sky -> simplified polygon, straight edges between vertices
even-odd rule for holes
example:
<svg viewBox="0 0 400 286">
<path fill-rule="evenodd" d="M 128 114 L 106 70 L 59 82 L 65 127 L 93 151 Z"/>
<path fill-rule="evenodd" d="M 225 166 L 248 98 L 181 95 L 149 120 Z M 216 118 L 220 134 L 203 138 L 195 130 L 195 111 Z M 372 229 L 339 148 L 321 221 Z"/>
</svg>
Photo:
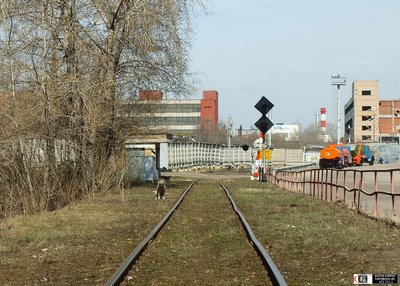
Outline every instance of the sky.
<svg viewBox="0 0 400 286">
<path fill-rule="evenodd" d="M 351 85 L 354 80 L 379 80 L 381 99 L 399 99 L 400 67 L 400 0 L 333 0 L 329 1 L 313 0 L 206 0 L 207 13 L 201 12 L 194 18 L 194 33 L 191 52 L 191 70 L 196 76 L 199 82 L 193 98 L 201 98 L 203 90 L 217 90 L 219 95 L 219 120 L 226 123 L 232 117 L 236 129 L 240 125 L 249 130 L 262 115 L 253 107 L 263 95 L 274 104 L 271 117 L 274 123 L 294 124 L 298 123 L 304 128 L 316 123 L 316 116 L 322 106 L 327 109 L 327 121 L 336 123 L 337 97 L 336 89 L 331 83 L 331 75 L 339 75 L 346 78 L 347 85 L 340 88 L 340 108 L 343 123 L 343 106 L 351 98 Z"/>
</svg>

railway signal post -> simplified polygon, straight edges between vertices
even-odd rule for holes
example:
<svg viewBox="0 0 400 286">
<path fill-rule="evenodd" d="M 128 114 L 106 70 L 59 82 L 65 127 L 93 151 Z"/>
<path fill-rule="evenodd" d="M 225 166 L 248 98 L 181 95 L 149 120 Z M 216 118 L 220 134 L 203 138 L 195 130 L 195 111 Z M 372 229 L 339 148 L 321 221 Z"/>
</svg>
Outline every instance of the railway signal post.
<svg viewBox="0 0 400 286">
<path fill-rule="evenodd" d="M 255 126 L 260 130 L 263 135 L 262 152 L 262 166 L 259 173 L 260 174 L 259 179 L 263 181 L 266 181 L 265 174 L 265 151 L 266 147 L 265 136 L 266 132 L 274 125 L 273 123 L 266 115 L 273 107 L 274 105 L 268 99 L 263 96 L 256 104 L 254 107 L 262 114 L 261 118 L 255 123 Z"/>
</svg>

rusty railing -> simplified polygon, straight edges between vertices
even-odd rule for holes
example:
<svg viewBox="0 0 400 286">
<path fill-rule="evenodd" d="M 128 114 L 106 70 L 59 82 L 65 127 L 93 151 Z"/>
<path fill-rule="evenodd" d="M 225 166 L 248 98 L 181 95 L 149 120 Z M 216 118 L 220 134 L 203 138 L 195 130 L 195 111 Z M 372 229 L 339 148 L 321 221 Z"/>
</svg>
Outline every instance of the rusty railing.
<svg viewBox="0 0 400 286">
<path fill-rule="evenodd" d="M 278 170 L 270 169 L 268 172 L 268 180 L 280 188 L 287 190 L 312 196 L 325 201 L 344 204 L 342 205 L 378 218 L 388 218 L 397 221 L 400 219 L 397 212 L 399 208 L 400 200 L 400 169 L 373 170 L 347 169 L 342 170 L 334 169 L 319 169 L 316 168 L 296 171 L 290 170 Z"/>
</svg>

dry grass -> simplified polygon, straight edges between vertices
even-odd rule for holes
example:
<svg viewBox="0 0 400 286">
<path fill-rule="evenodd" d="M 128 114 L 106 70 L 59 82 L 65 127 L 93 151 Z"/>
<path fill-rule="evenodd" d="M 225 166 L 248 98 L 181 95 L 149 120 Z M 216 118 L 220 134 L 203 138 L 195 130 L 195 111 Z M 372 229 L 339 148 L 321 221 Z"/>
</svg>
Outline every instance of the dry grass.
<svg viewBox="0 0 400 286">
<path fill-rule="evenodd" d="M 31 216 L 21 216 L 0 222 L 0 285 L 103 285 L 132 250 L 148 234 L 181 194 L 191 180 L 187 179 L 172 178 L 168 186 L 166 200 L 154 200 L 153 185 L 138 186 L 126 191 L 123 201 L 119 192 L 99 194 L 94 200 L 83 201 L 54 212 Z M 351 285 L 353 273 L 400 273 L 400 229 L 384 223 L 367 218 L 342 207 L 326 203 L 312 198 L 278 190 L 268 184 L 242 179 L 225 181 L 240 208 L 247 218 L 259 240 L 265 245 L 287 279 L 288 285 Z M 230 209 L 225 196 L 218 186 L 218 181 L 202 179 L 172 218 L 166 229 L 159 236 L 141 258 L 128 284 L 143 285 L 266 285 L 266 275 Z"/>
<path fill-rule="evenodd" d="M 240 208 L 249 220 L 261 242 L 268 248 L 274 259 L 286 277 L 289 285 L 351 285 L 354 273 L 395 273 L 400 274 L 400 229 L 381 221 L 377 221 L 336 205 L 320 201 L 307 196 L 299 195 L 276 189 L 270 185 L 257 182 L 241 181 L 225 182 L 230 188 Z"/>
<path fill-rule="evenodd" d="M 83 201 L 54 212 L 30 216 L 20 216 L 2 222 L 3 227 L 0 233 L 0 285 L 35 285 L 44 282 L 54 285 L 103 285 L 119 265 L 132 250 L 151 230 L 178 198 L 189 182 L 181 180 L 170 184 L 166 196 L 166 200 L 156 201 L 152 191 L 155 186 L 149 185 L 134 188 L 126 191 L 124 202 L 122 202 L 120 192 L 103 193 L 93 200 Z"/>
<path fill-rule="evenodd" d="M 252 247 L 247 241 L 245 234 L 234 213 L 225 194 L 218 185 L 218 181 L 208 182 L 202 181 L 196 184 L 177 212 L 165 231 L 161 233 L 141 260 L 137 267 L 130 274 L 130 280 L 125 285 L 269 285 L 267 275 L 258 256 Z"/>
</svg>

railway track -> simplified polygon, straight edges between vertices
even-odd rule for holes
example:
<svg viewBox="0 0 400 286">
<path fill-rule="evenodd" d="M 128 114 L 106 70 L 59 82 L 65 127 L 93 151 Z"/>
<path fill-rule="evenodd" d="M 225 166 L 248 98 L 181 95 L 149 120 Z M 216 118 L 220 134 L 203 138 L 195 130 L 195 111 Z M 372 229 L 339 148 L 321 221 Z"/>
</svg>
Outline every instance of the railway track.
<svg viewBox="0 0 400 286">
<path fill-rule="evenodd" d="M 230 278 L 220 278 L 225 269 L 235 270 L 238 264 L 240 270 L 229 274 L 234 284 L 243 284 L 240 279 L 253 279 L 266 285 L 287 285 L 277 266 L 261 243 L 256 238 L 248 222 L 237 206 L 223 181 L 215 182 L 213 186 L 205 185 L 198 179 L 190 184 L 175 204 L 148 235 L 131 253 L 119 267 L 105 285 L 134 285 L 141 284 L 137 281 L 146 276 L 146 270 L 157 264 L 156 268 L 162 272 L 172 272 L 163 278 L 159 276 L 154 278 L 160 285 L 169 285 L 186 283 L 178 275 L 175 270 L 179 267 L 193 273 L 192 281 L 192 285 L 206 284 L 211 285 L 211 281 L 217 277 L 225 281 Z M 209 264 L 218 265 L 213 269 L 209 269 L 202 274 L 195 264 L 202 265 Z M 239 271 L 243 271 L 245 278 L 236 277 Z M 230 257 L 231 261 L 225 261 L 221 257 Z M 221 255 L 220 250 L 229 253 L 229 255 Z M 186 265 L 188 261 L 196 261 L 190 265 Z M 152 275 L 156 275 L 153 270 L 149 270 Z M 159 249 L 166 248 L 166 252 Z M 169 281 L 161 281 L 165 278 Z M 142 283 L 146 285 L 149 281 Z"/>
</svg>

